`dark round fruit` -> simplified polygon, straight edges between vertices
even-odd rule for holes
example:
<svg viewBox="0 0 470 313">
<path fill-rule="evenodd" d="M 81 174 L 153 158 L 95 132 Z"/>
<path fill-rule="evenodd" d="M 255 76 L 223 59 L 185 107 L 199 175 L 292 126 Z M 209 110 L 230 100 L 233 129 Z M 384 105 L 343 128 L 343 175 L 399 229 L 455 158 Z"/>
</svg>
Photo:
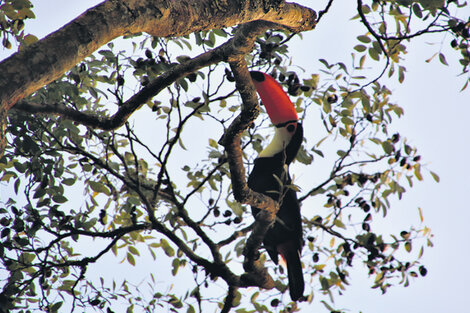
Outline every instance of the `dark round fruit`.
<svg viewBox="0 0 470 313">
<path fill-rule="evenodd" d="M 277 307 L 279 305 L 280 301 L 280 300 L 276 298 L 277 299 L 273 299 L 271 302 L 271 306 L 273 307 Z"/>
<path fill-rule="evenodd" d="M 333 94 L 327 97 L 327 102 L 331 104 L 334 103 L 336 103 L 338 100 L 338 96 L 335 94 Z"/>
<path fill-rule="evenodd" d="M 427 270 L 424 266 L 420 266 L 419 268 L 419 272 L 422 277 L 423 275 L 423 277 L 427 275 Z"/>
</svg>

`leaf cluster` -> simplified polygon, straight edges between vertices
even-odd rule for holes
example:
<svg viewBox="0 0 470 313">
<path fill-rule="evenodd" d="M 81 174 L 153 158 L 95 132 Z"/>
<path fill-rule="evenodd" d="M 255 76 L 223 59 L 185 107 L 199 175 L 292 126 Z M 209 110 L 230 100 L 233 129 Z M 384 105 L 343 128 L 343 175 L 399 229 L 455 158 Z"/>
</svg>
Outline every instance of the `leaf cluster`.
<svg viewBox="0 0 470 313">
<path fill-rule="evenodd" d="M 37 37 L 31 34 L 25 34 L 24 31 L 25 21 L 28 19 L 34 19 L 35 15 L 32 10 L 33 4 L 28 0 L 9 0 L 5 1 L 2 1 L 0 8 L 0 37 L 4 48 L 8 49 L 12 49 L 12 41 L 27 45 L 31 44 L 37 41 Z"/>
</svg>

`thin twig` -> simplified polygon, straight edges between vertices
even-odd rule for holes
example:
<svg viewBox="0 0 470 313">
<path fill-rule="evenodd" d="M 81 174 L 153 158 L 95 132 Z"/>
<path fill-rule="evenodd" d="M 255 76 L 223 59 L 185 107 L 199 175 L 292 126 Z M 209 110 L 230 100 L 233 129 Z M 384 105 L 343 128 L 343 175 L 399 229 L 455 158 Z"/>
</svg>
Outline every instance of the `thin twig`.
<svg viewBox="0 0 470 313">
<path fill-rule="evenodd" d="M 328 13 L 329 10 L 334 0 L 329 0 L 329 1 L 326 7 L 318 13 L 318 17 L 316 23 L 318 24 L 323 16 L 327 13 Z"/>
</svg>

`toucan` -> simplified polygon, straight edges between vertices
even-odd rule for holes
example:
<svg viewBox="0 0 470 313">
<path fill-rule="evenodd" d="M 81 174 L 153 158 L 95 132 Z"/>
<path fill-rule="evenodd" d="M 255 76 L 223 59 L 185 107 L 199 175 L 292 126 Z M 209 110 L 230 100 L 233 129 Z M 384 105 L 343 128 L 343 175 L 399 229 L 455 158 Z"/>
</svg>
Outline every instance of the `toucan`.
<svg viewBox="0 0 470 313">
<path fill-rule="evenodd" d="M 292 300 L 296 301 L 303 296 L 304 288 L 304 282 L 300 258 L 303 242 L 300 207 L 298 199 L 289 174 L 288 167 L 297 155 L 303 139 L 303 129 L 294 106 L 288 96 L 277 81 L 269 75 L 258 71 L 250 72 L 252 80 L 272 123 L 275 127 L 275 133 L 273 139 L 254 161 L 253 168 L 248 179 L 248 185 L 252 190 L 266 195 L 279 202 L 280 207 L 273 226 L 267 230 L 263 241 L 263 245 L 274 263 L 279 264 L 279 254 L 287 266 L 289 285 L 289 292 Z M 255 217 L 260 212 L 260 208 L 252 207 L 252 212 Z"/>
</svg>

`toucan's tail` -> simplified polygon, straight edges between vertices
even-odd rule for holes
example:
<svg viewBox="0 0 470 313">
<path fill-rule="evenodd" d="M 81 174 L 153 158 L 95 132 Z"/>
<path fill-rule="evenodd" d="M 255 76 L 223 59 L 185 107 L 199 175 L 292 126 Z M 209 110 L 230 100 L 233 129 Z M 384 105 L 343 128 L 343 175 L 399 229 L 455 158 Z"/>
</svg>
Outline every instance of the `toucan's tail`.
<svg viewBox="0 0 470 313">
<path fill-rule="evenodd" d="M 299 252 L 295 246 L 287 243 L 282 245 L 278 246 L 278 250 L 282 257 L 285 261 L 287 265 L 288 278 L 289 282 L 289 290 L 292 301 L 296 301 L 303 296 L 304 288 L 304 281 L 302 269 Z"/>
</svg>

